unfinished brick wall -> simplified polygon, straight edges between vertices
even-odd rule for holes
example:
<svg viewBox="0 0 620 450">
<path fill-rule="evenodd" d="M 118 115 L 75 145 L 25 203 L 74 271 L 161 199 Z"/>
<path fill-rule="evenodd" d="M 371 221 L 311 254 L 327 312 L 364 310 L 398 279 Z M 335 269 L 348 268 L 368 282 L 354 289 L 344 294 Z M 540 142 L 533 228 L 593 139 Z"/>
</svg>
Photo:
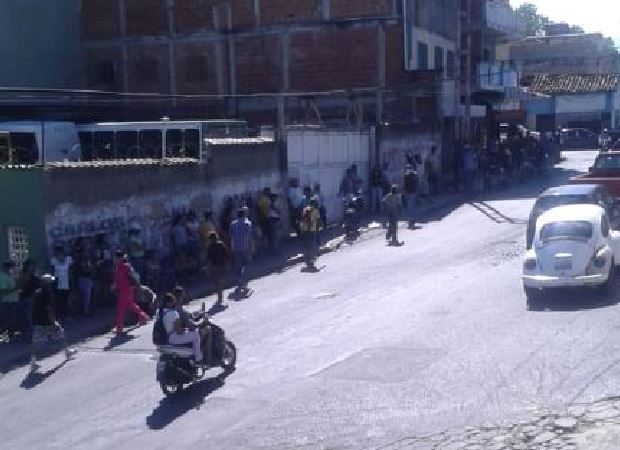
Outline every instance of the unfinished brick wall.
<svg viewBox="0 0 620 450">
<path fill-rule="evenodd" d="M 358 27 L 346 29 L 325 29 L 318 31 L 297 32 L 291 36 L 290 59 L 290 71 L 291 89 L 296 90 L 313 90 L 358 87 L 367 87 L 376 85 L 377 79 L 377 31 L 376 26 L 370 27 Z"/>
<path fill-rule="evenodd" d="M 129 91 L 134 92 L 145 92 L 170 93 L 168 54 L 168 46 L 164 44 L 138 44 L 128 47 L 128 71 Z"/>
<path fill-rule="evenodd" d="M 82 21 L 82 34 L 84 40 L 97 40 L 117 38 L 120 34 L 119 19 L 119 11 L 118 0 L 82 0 L 81 23 Z"/>
<path fill-rule="evenodd" d="M 254 27 L 256 23 L 256 19 L 254 11 L 254 0 L 227 0 L 231 4 L 232 22 L 232 28 L 235 30 L 246 29 Z"/>
<path fill-rule="evenodd" d="M 127 36 L 158 36 L 168 34 L 168 16 L 166 2 L 165 0 L 125 0 L 126 4 Z"/>
<path fill-rule="evenodd" d="M 404 70 L 404 35 L 402 25 L 395 25 L 386 27 L 385 42 L 385 57 L 386 69 L 385 76 L 387 86 L 401 86 L 411 81 L 411 75 Z"/>
<path fill-rule="evenodd" d="M 353 1 L 349 0 L 330 0 L 329 5 L 329 14 L 331 19 L 342 19 L 364 17 L 384 17 L 393 15 L 393 4 L 392 0 L 357 0 Z"/>
<path fill-rule="evenodd" d="M 176 0 L 173 5 L 173 11 L 174 29 L 175 33 L 184 34 L 204 30 L 213 30 L 212 4 L 213 0 Z"/>
<path fill-rule="evenodd" d="M 314 20 L 318 20 L 321 18 L 320 7 L 320 0 L 260 0 L 260 26 L 266 26 L 276 24 L 299 22 Z"/>
<path fill-rule="evenodd" d="M 280 58 L 279 39 L 277 35 L 264 35 L 262 36 L 241 37 L 235 38 L 235 53 L 237 92 L 241 93 L 260 92 L 277 92 L 281 90 L 281 65 Z"/>
<path fill-rule="evenodd" d="M 85 53 L 86 61 L 86 66 L 87 86 L 91 89 L 111 91 L 123 91 L 123 68 L 122 57 L 120 47 L 116 46 L 104 47 L 106 48 L 87 49 Z"/>
<path fill-rule="evenodd" d="M 177 44 L 175 47 L 175 62 L 177 89 L 179 94 L 202 94 L 200 93 L 215 94 L 218 90 L 217 77 L 216 42 L 206 42 L 204 43 L 189 43 Z"/>
</svg>

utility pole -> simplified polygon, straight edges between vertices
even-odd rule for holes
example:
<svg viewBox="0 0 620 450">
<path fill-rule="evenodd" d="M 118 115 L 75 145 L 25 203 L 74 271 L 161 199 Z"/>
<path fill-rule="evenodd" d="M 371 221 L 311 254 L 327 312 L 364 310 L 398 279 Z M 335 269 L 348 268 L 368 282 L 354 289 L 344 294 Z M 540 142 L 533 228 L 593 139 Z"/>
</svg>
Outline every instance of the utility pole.
<svg viewBox="0 0 620 450">
<path fill-rule="evenodd" d="M 466 38 L 466 68 L 465 72 L 466 76 L 465 91 L 465 139 L 471 141 L 472 136 L 471 133 L 471 113 L 472 91 L 472 0 L 466 0 L 466 24 L 465 28 Z"/>
</svg>

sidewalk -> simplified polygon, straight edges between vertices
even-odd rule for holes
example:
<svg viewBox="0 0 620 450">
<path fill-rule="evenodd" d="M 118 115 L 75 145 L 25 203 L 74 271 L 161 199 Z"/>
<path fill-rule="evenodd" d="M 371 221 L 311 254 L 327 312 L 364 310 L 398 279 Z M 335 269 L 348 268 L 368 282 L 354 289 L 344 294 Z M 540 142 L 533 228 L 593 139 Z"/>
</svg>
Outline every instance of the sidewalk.
<svg viewBox="0 0 620 450">
<path fill-rule="evenodd" d="M 300 241 L 294 237 L 282 243 L 281 248 L 281 254 L 277 256 L 265 253 L 259 255 L 248 267 L 248 275 L 251 280 L 263 277 L 303 262 L 302 245 Z M 91 337 L 109 332 L 113 327 L 115 310 L 111 307 L 97 309 L 92 318 L 85 319 L 80 317 L 74 318 L 67 323 L 65 328 L 69 342 L 73 345 L 78 344 Z M 29 359 L 30 348 L 28 343 L 10 343 L 0 341 L 0 373 L 6 372 L 16 365 L 27 363 Z M 464 200 L 461 194 L 446 194 L 436 196 L 431 203 L 421 204 L 418 209 L 419 219 L 422 223 L 435 214 L 450 207 L 458 205 Z M 320 250 L 321 255 L 338 250 L 347 242 L 343 234 L 341 226 L 331 226 L 321 236 L 323 244 Z M 202 277 L 185 284 L 188 297 L 192 299 L 202 299 L 212 293 L 209 281 Z M 371 216 L 361 225 L 359 238 L 350 244 L 372 238 L 383 231 L 381 224 L 376 221 L 381 218 Z"/>
</svg>

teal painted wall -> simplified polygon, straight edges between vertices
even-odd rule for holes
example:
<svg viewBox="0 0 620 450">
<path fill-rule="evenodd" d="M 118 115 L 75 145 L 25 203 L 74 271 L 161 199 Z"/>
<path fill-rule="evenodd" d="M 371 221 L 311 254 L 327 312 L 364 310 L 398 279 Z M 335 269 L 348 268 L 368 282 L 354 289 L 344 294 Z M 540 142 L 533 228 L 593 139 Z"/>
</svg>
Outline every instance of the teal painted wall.
<svg viewBox="0 0 620 450">
<path fill-rule="evenodd" d="M 34 258 L 39 266 L 44 267 L 46 263 L 46 251 L 42 188 L 42 168 L 19 169 L 11 168 L 0 168 L 0 262 L 9 258 L 8 250 L 8 226 L 24 226 L 28 235 L 30 256 Z"/>
</svg>

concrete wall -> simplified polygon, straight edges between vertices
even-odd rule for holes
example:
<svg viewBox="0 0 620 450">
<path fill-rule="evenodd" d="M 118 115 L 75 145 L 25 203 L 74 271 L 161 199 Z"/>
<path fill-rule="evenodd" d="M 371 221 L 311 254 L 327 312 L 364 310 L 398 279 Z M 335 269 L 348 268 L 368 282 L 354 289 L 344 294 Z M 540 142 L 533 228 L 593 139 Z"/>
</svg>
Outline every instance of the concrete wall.
<svg viewBox="0 0 620 450">
<path fill-rule="evenodd" d="M 8 227 L 24 227 L 28 237 L 29 251 L 31 257 L 38 261 L 43 261 L 46 256 L 44 249 L 45 235 L 43 216 L 42 181 L 42 171 L 37 168 L 28 169 L 0 168 L 0 260 L 3 261 L 9 258 L 14 258 L 14 255 L 9 254 L 8 233 Z"/>
<path fill-rule="evenodd" d="M 83 75 L 82 54 L 80 36 L 80 0 L 1 0 L 0 5 L 0 81 L 1 86 L 72 88 L 82 88 Z"/>
<path fill-rule="evenodd" d="M 437 147 L 434 161 L 434 165 L 439 174 L 441 173 L 442 163 L 442 137 L 440 133 L 429 131 L 419 131 L 402 128 L 400 129 L 387 127 L 382 129 L 379 141 L 379 153 L 380 163 L 385 172 L 390 184 L 397 184 L 402 187 L 407 155 L 420 155 L 423 161 L 429 156 L 433 146 Z M 417 167 L 421 175 L 424 167 Z"/>
<path fill-rule="evenodd" d="M 367 131 L 335 131 L 315 129 L 291 130 L 287 131 L 288 172 L 289 178 L 295 178 L 299 180 L 300 186 L 312 186 L 316 183 L 320 184 L 329 222 L 342 219 L 343 208 L 342 201 L 338 194 L 341 182 L 346 171 L 353 164 L 357 164 L 358 174 L 364 181 L 364 190 L 368 189 L 367 183 L 369 176 L 372 147 L 374 143 L 374 133 Z"/>
<path fill-rule="evenodd" d="M 86 163 L 26 170 L 12 169 L 0 169 L 0 211 L 0 256 L 7 256 L 6 230 L 8 226 L 26 226 L 33 254 L 41 263 L 45 263 L 49 250 L 57 242 L 69 245 L 78 237 L 92 237 L 101 233 L 106 234 L 113 245 L 125 245 L 129 226 L 136 224 L 142 228 L 142 236 L 149 248 L 165 252 L 168 247 L 168 235 L 172 219 L 178 214 L 193 210 L 200 216 L 209 208 L 218 216 L 226 197 L 256 197 L 257 193 L 269 186 L 274 193 L 284 194 L 278 150 L 274 143 L 210 145 L 211 161 L 207 164 L 190 162 L 143 164 L 120 161 L 116 166 L 104 167 Z"/>
</svg>

